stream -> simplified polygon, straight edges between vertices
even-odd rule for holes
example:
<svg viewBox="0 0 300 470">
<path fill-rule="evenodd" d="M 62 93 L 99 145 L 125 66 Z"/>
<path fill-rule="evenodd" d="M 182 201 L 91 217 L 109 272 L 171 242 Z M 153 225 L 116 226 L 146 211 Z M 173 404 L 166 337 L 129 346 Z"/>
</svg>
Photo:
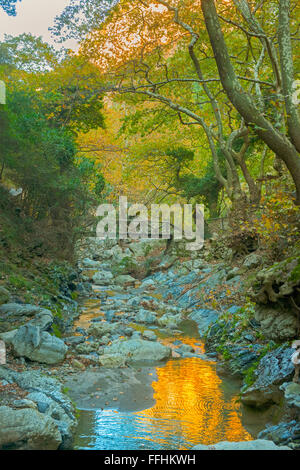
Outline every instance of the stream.
<svg viewBox="0 0 300 470">
<path fill-rule="evenodd" d="M 255 412 L 244 408 L 239 401 L 240 382 L 227 377 L 220 378 L 216 370 L 216 362 L 196 357 L 171 359 L 154 367 L 139 367 L 149 377 L 153 396 L 152 405 L 144 407 L 140 405 L 135 409 L 133 397 L 128 396 L 125 405 L 120 406 L 112 404 L 100 408 L 78 407 L 80 411 L 79 422 L 75 443 L 75 449 L 105 450 L 131 450 L 188 449 L 200 443 L 209 445 L 221 441 L 245 441 L 254 439 L 270 420 L 270 416 Z M 200 354 L 205 352 L 204 346 L 198 335 L 196 324 L 188 320 L 181 325 L 182 335 L 176 336 L 176 340 L 194 347 L 195 351 Z M 95 316 L 99 316 L 99 309 L 94 306 L 99 300 L 87 299 L 83 312 L 76 325 L 86 327 Z M 164 344 L 170 345 L 174 338 L 168 338 L 153 328 Z M 148 389 L 145 383 L 145 390 L 140 390 L 139 394 L 148 394 Z"/>
</svg>

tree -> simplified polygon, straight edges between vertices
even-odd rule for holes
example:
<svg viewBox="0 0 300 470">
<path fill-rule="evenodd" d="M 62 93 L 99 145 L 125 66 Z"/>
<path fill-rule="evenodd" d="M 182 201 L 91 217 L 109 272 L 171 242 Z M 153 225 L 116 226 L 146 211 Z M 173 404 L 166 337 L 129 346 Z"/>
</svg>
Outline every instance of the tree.
<svg viewBox="0 0 300 470">
<path fill-rule="evenodd" d="M 261 2 L 252 13 L 247 0 L 236 0 L 220 4 L 217 13 L 213 1 L 193 2 L 142 1 L 121 1 L 105 22 L 98 26 L 82 45 L 81 51 L 97 63 L 99 67 L 109 69 L 108 77 L 111 89 L 123 93 L 134 93 L 149 103 L 158 102 L 177 114 L 184 126 L 201 126 L 207 139 L 213 159 L 216 177 L 225 188 L 230 198 L 238 205 L 243 195 L 239 174 L 240 170 L 248 186 L 251 201 L 258 203 L 260 196 L 260 185 L 253 179 L 246 161 L 255 135 L 286 164 L 293 178 L 299 195 L 299 157 L 296 145 L 298 132 L 297 110 L 292 102 L 290 90 L 293 82 L 291 41 L 293 33 L 289 30 L 295 23 L 292 17 L 288 22 L 289 2 L 280 1 L 279 34 L 275 28 L 276 2 Z M 220 172 L 217 148 L 221 149 L 225 158 L 226 174 Z M 213 48 L 214 57 L 207 45 L 208 35 Z M 278 51 L 272 37 L 277 37 L 280 46 Z M 237 152 L 236 141 L 242 140 L 243 144 Z M 230 51 L 225 43 L 230 36 Z M 224 36 L 221 30 L 220 21 L 224 23 Z M 195 99 L 197 86 L 199 100 Z M 266 152 L 262 152 L 262 163 Z M 189 60 L 184 51 L 188 52 Z"/>
<path fill-rule="evenodd" d="M 227 95 L 233 105 L 243 118 L 247 126 L 253 126 L 256 133 L 281 160 L 285 163 L 293 178 L 297 193 L 296 202 L 300 205 L 300 123 L 297 108 L 292 99 L 292 86 L 294 79 L 290 23 L 289 17 L 291 8 L 291 0 L 279 0 L 279 22 L 278 33 L 280 72 L 278 65 L 278 60 L 273 48 L 268 48 L 268 53 L 273 66 L 276 64 L 276 84 L 284 100 L 284 104 L 287 127 L 287 135 L 277 129 L 272 121 L 266 117 L 255 103 L 253 99 L 242 87 L 233 67 L 224 38 L 214 0 L 202 0 L 201 5 L 207 30 L 222 84 Z M 264 43 L 271 44 L 271 39 L 267 35 L 252 13 L 249 4 L 246 0 L 235 0 L 235 4 L 246 22 L 250 30 L 246 34 L 262 39 Z"/>
<path fill-rule="evenodd" d="M 22 0 L 0 0 L 0 6 L 7 14 L 11 16 L 15 16 L 16 14 L 16 3 Z"/>
</svg>

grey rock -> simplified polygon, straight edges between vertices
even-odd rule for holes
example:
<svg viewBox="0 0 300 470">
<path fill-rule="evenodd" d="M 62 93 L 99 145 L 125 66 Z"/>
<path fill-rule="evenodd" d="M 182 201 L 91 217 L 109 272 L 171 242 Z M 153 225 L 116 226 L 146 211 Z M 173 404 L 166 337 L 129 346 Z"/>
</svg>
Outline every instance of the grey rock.
<svg viewBox="0 0 300 470">
<path fill-rule="evenodd" d="M 282 309 L 279 305 L 274 306 L 270 305 L 261 305 L 256 309 L 255 316 L 255 320 L 260 323 L 260 329 L 263 335 L 268 339 L 276 341 L 286 341 L 293 338 L 297 335 L 298 329 L 298 321 L 291 309 L 287 310 Z"/>
<path fill-rule="evenodd" d="M 121 285 L 131 285 L 135 283 L 136 281 L 136 279 L 129 275 L 123 274 L 125 275 L 120 275 L 115 278 L 115 280 L 116 284 Z"/>
<path fill-rule="evenodd" d="M 18 329 L 11 342 L 14 352 L 17 356 L 21 356 L 37 362 L 51 364 L 55 364 L 64 360 L 68 348 L 62 340 L 43 331 L 38 327 L 30 325 L 25 325 Z"/>
<path fill-rule="evenodd" d="M 27 304 L 8 303 L 0 306 L 0 314 L 2 319 L 8 319 L 14 321 L 25 320 L 29 317 L 39 318 L 40 320 L 43 316 L 47 317 L 53 321 L 53 316 L 50 310 L 34 305 Z M 49 326 L 52 324 L 51 322 Z"/>
<path fill-rule="evenodd" d="M 166 313 L 158 319 L 158 323 L 160 326 L 176 329 L 181 322 L 182 322 L 183 318 L 181 314 L 174 315 Z"/>
<path fill-rule="evenodd" d="M 284 391 L 284 396 L 288 406 L 293 407 L 300 409 L 300 384 L 298 383 L 291 382 L 289 383 L 285 383 L 280 386 L 280 389 Z"/>
<path fill-rule="evenodd" d="M 97 268 L 101 268 L 102 264 L 102 262 L 93 260 L 89 258 L 84 258 L 82 262 L 83 267 L 92 268 L 96 269 Z"/>
<path fill-rule="evenodd" d="M 249 269 L 255 268 L 261 265 L 262 263 L 262 257 L 254 253 L 252 253 L 246 257 L 244 261 L 243 266 Z"/>
<path fill-rule="evenodd" d="M 40 413 L 36 410 L 28 408 L 15 410 L 3 405 L 0 409 L 0 420 L 1 424 L 0 431 L 0 449 L 36 450 L 57 450 L 62 442 L 62 437 L 54 420 L 50 417 Z"/>
<path fill-rule="evenodd" d="M 156 322 L 156 315 L 154 312 L 144 309 L 140 309 L 136 315 L 135 314 L 134 318 L 137 323 L 152 324 Z"/>
<path fill-rule="evenodd" d="M 148 341 L 133 338 L 126 340 L 122 339 L 114 341 L 111 345 L 105 348 L 104 349 L 105 354 L 121 354 L 129 363 L 136 362 L 157 362 L 162 361 L 168 359 L 171 355 L 171 349 L 165 346 L 158 342 Z"/>
<path fill-rule="evenodd" d="M 103 366 L 103 367 L 112 368 L 116 368 L 125 367 L 126 365 L 126 358 L 121 354 L 104 354 L 100 356 L 99 357 L 99 364 Z"/>
<path fill-rule="evenodd" d="M 82 336 L 69 336 L 71 337 L 66 337 L 64 338 L 64 342 L 71 345 L 77 345 L 83 343 L 85 340 L 86 339 Z"/>
<path fill-rule="evenodd" d="M 219 312 L 209 309 L 200 309 L 192 312 L 189 316 L 189 318 L 197 323 L 198 328 L 200 336 L 203 336 L 206 332 L 211 324 L 215 323 L 218 319 L 219 315 Z"/>
<path fill-rule="evenodd" d="M 260 361 L 255 373 L 256 380 L 252 386 L 251 386 L 242 393 L 241 401 L 246 405 L 252 406 L 258 408 L 275 403 L 279 404 L 284 394 L 279 389 L 279 385 L 289 380 L 292 376 L 294 371 L 294 367 L 291 361 L 291 356 L 294 350 L 291 348 L 286 348 L 284 345 L 265 355 Z"/>
<path fill-rule="evenodd" d="M 157 337 L 155 333 L 151 330 L 146 330 L 143 332 L 143 336 L 146 340 L 153 341 L 157 341 Z"/>
<path fill-rule="evenodd" d="M 109 285 L 111 282 L 113 278 L 113 274 L 109 271 L 99 271 L 95 273 L 92 279 L 93 283 L 97 285 Z"/>
<path fill-rule="evenodd" d="M 194 447 L 190 450 L 214 450 L 218 451 L 223 450 L 238 450 L 236 451 L 245 450 L 250 450 L 254 451 L 263 450 L 292 450 L 286 446 L 278 446 L 273 442 L 269 440 L 257 439 L 258 440 L 239 442 L 231 442 L 225 441 L 210 445 L 203 445 L 201 444 Z"/>
<path fill-rule="evenodd" d="M 19 400 L 15 400 L 13 403 L 14 408 L 20 409 L 27 408 L 37 409 L 37 405 L 34 401 L 27 399 L 17 399 Z"/>
</svg>

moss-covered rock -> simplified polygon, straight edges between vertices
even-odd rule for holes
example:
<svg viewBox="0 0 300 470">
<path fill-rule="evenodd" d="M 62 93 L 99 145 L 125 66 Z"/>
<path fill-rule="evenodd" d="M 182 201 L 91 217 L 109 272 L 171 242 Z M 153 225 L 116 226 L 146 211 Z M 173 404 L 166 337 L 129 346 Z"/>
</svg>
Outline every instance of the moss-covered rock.
<svg viewBox="0 0 300 470">
<path fill-rule="evenodd" d="M 295 338 L 298 334 L 300 325 L 299 321 L 300 305 L 300 247 L 295 247 L 291 255 L 286 259 L 258 272 L 255 279 L 252 283 L 252 297 L 258 305 L 255 317 L 261 324 L 261 329 L 265 337 L 269 339 L 284 341 Z"/>
</svg>

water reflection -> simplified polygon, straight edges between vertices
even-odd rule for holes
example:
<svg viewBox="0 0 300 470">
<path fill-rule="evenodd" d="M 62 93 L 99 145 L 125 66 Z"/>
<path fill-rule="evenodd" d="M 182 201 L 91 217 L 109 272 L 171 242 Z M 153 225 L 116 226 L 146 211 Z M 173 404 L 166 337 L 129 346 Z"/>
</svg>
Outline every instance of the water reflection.
<svg viewBox="0 0 300 470">
<path fill-rule="evenodd" d="M 170 360 L 166 365 L 157 368 L 157 381 L 152 383 L 155 393 L 156 404 L 152 408 L 134 413 L 111 410 L 82 411 L 78 431 L 76 446 L 81 449 L 124 450 L 147 449 L 187 449 L 199 443 L 210 444 L 223 440 L 233 441 L 252 440 L 251 436 L 242 425 L 240 406 L 237 400 L 237 389 L 232 393 L 232 387 L 217 376 L 214 363 L 204 361 L 198 358 L 191 358 L 174 361 Z"/>
</svg>

